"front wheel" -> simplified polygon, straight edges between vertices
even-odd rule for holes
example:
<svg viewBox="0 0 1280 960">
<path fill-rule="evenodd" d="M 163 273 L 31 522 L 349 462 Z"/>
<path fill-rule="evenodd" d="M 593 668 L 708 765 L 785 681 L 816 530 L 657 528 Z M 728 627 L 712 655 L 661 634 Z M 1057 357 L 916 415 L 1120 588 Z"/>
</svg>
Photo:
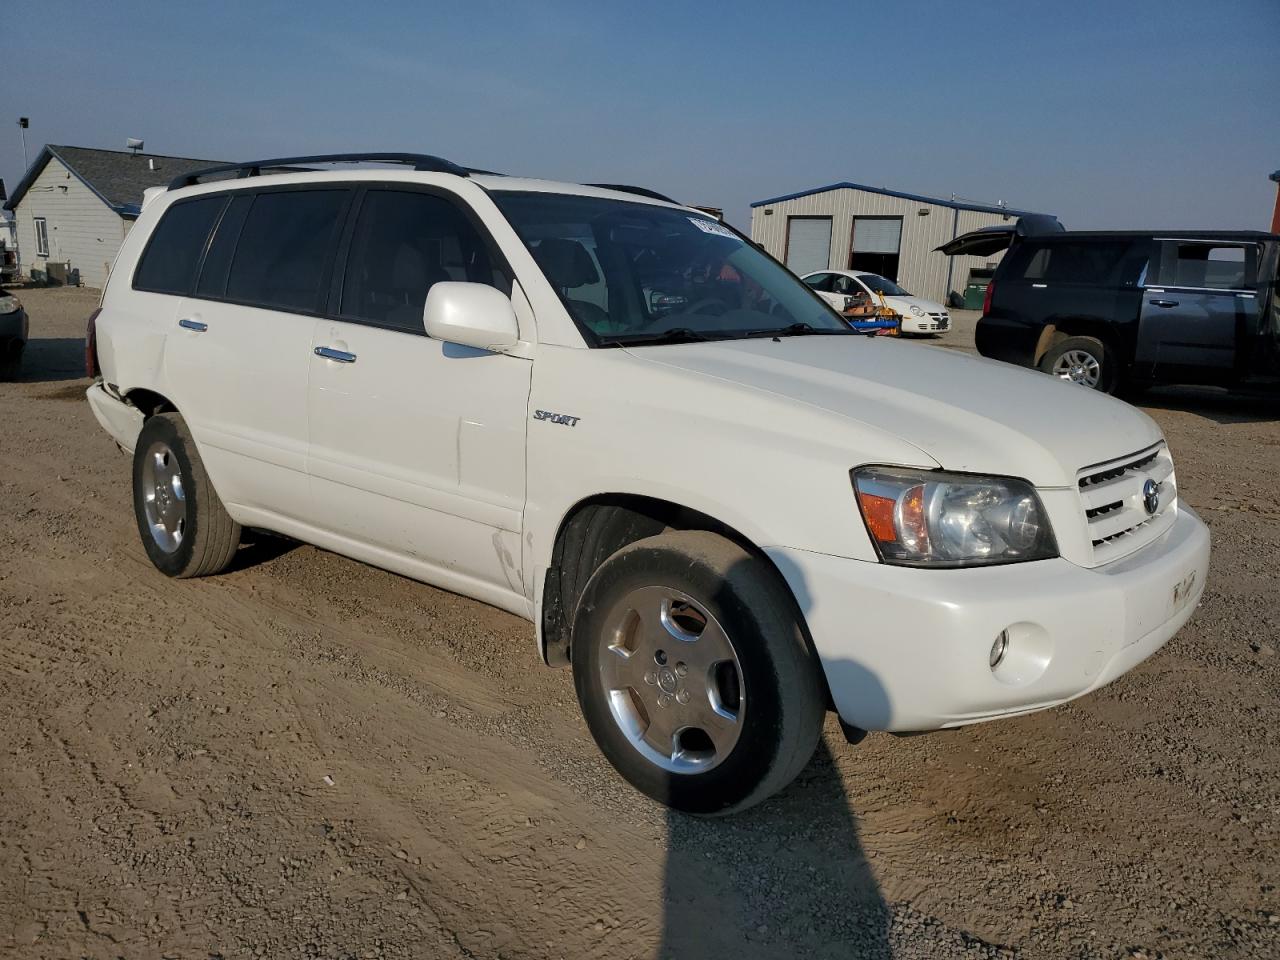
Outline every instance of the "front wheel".
<svg viewBox="0 0 1280 960">
<path fill-rule="evenodd" d="M 827 699 L 819 665 L 789 592 L 766 562 L 719 536 L 701 531 L 671 531 L 630 544 L 607 559 L 589 579 L 578 606 L 571 643 L 576 692 L 591 733 L 607 758 L 632 785 L 649 796 L 678 810 L 705 815 L 734 813 L 759 802 L 786 786 L 811 758 L 821 732 Z"/>
<path fill-rule="evenodd" d="M 1119 373 L 1113 352 L 1100 340 L 1092 337 L 1069 337 L 1053 345 L 1040 361 L 1040 370 L 1063 380 L 1110 394 L 1115 392 L 1119 381 Z"/>
<path fill-rule="evenodd" d="M 209 479 L 193 439 L 180 414 L 170 412 L 153 415 L 144 424 L 136 443 L 133 467 L 133 486 L 136 521 L 144 547 L 153 564 L 168 576 L 182 578 L 217 574 L 229 565 L 240 542 L 241 528 L 228 514 Z"/>
</svg>

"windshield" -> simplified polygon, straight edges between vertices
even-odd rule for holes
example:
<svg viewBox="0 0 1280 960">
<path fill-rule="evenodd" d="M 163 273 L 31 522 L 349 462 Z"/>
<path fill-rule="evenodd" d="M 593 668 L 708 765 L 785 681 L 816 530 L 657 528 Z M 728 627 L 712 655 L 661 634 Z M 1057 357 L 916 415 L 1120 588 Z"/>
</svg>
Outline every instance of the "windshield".
<svg viewBox="0 0 1280 960">
<path fill-rule="evenodd" d="M 858 275 L 858 279 L 874 293 L 886 296 L 911 296 L 908 292 L 892 281 L 879 275 L 863 273 Z"/>
<path fill-rule="evenodd" d="M 494 192 L 494 200 L 525 243 L 588 341 L 594 345 L 612 346 L 649 341 L 720 339 L 769 334 L 853 333 L 849 326 L 791 273 L 718 221 L 676 209 L 610 199 L 545 193 Z"/>
</svg>

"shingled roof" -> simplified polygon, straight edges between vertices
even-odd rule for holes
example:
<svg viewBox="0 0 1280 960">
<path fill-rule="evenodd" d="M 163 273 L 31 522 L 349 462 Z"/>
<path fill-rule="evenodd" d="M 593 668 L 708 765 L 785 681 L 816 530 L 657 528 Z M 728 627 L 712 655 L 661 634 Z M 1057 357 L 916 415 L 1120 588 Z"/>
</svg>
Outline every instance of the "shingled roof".
<svg viewBox="0 0 1280 960">
<path fill-rule="evenodd" d="M 117 213 L 122 217 L 133 218 L 139 214 L 145 188 L 166 185 L 178 175 L 224 162 L 210 160 L 59 145 L 46 145 L 34 164 L 30 167 L 4 205 L 4 209 L 13 210 L 52 157 L 56 158 Z M 154 160 L 156 169 L 150 169 L 149 160 Z"/>
</svg>

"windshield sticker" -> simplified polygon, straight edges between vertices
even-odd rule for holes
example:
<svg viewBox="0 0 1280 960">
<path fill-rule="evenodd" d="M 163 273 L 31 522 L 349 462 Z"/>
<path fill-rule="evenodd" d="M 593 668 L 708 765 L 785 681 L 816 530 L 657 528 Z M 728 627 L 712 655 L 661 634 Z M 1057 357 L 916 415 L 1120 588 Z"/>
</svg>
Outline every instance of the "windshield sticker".
<svg viewBox="0 0 1280 960">
<path fill-rule="evenodd" d="M 692 224 L 703 232 L 711 235 L 725 237 L 736 240 L 741 239 L 729 229 L 717 222 L 699 218 L 689 217 L 688 219 Z"/>
</svg>

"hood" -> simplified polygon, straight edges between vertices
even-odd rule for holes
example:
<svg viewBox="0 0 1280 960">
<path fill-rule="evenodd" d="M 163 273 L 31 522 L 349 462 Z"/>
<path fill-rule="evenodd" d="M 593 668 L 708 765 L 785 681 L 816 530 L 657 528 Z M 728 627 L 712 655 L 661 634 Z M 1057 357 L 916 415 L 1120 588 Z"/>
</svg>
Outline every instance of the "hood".
<svg viewBox="0 0 1280 960">
<path fill-rule="evenodd" d="M 811 336 L 633 348 L 629 352 L 640 358 L 824 410 L 893 435 L 920 449 L 945 470 L 1018 476 L 1040 487 L 1074 487 L 1081 468 L 1140 451 L 1161 439 L 1159 427 L 1142 412 L 1121 401 L 1038 372 L 949 350 L 885 338 Z"/>
<path fill-rule="evenodd" d="M 945 312 L 945 308 L 941 304 L 916 296 L 889 296 L 885 295 L 884 299 L 887 306 L 901 313 L 904 312 L 910 314 L 910 307 L 916 306 L 926 313 L 937 312 Z"/>
</svg>

